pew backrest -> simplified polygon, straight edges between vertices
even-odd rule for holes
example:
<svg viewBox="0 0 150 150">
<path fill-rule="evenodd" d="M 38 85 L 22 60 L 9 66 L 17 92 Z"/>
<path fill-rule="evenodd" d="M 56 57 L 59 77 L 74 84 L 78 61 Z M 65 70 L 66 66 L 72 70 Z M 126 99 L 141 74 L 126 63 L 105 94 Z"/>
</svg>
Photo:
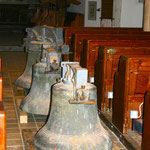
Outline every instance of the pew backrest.
<svg viewBox="0 0 150 150">
<path fill-rule="evenodd" d="M 148 41 L 149 43 L 150 39 L 150 34 L 148 33 L 143 34 L 139 33 L 135 34 L 136 33 L 130 34 L 126 33 L 122 34 L 118 34 L 114 33 L 113 35 L 112 33 L 106 34 L 105 32 L 103 33 L 94 32 L 90 33 L 77 33 L 73 34 L 71 43 L 70 48 L 71 53 L 72 51 L 72 55 L 69 56 L 71 56 L 70 58 L 71 62 L 72 60 L 80 62 L 80 58 L 81 52 L 84 46 L 84 39 L 91 40 L 108 40 L 106 41 L 113 40 L 128 40 L 135 41 L 139 40 Z"/>
<path fill-rule="evenodd" d="M 64 29 L 64 35 L 65 43 L 68 45 L 72 44 L 71 43 L 72 35 L 77 32 L 84 32 L 82 31 L 86 32 L 97 31 L 102 31 L 100 32 L 104 31 L 111 32 L 109 33 L 114 32 L 119 33 L 120 31 L 125 32 L 132 32 L 130 33 L 135 32 L 143 32 L 143 29 L 141 28 L 120 28 L 116 27 L 112 28 L 108 27 L 63 27 Z"/>
</svg>

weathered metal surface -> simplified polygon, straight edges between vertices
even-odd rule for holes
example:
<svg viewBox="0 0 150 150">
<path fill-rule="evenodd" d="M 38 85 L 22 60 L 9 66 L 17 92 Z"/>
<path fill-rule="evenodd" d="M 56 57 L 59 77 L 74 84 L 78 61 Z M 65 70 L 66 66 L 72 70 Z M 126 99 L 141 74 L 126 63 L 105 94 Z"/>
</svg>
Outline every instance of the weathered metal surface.
<svg viewBox="0 0 150 150">
<path fill-rule="evenodd" d="M 109 135 L 104 129 L 101 124 L 100 121 L 97 110 L 97 105 L 69 104 L 68 101 L 73 98 L 73 86 L 65 84 L 62 82 L 57 84 L 56 83 L 53 87 L 52 92 L 52 101 L 51 106 L 50 115 L 47 122 L 45 126 L 39 130 L 39 131 L 36 135 L 34 141 L 34 145 L 37 150 L 52 150 L 56 149 L 67 150 L 74 150 L 72 149 L 81 150 L 110 150 L 112 147 L 112 142 Z M 87 88 L 89 91 L 90 95 L 90 99 L 97 99 L 96 88 L 94 85 L 88 83 Z"/>
<path fill-rule="evenodd" d="M 97 90 L 95 85 L 87 83 L 87 70 L 76 64 L 67 63 L 62 66 L 66 72 L 64 78 L 67 80 L 62 80 L 63 82 L 58 83 L 53 86 L 52 91 L 52 100 L 51 104 L 49 117 L 47 122 L 45 126 L 39 130 L 35 137 L 34 141 L 34 145 L 37 150 L 55 150 L 53 149 L 68 150 L 110 150 L 112 147 L 112 142 L 109 135 L 106 131 L 102 126 L 99 119 L 97 108 Z M 76 103 L 70 105 L 70 100 Z M 81 81 L 82 78 L 82 83 Z"/>
<path fill-rule="evenodd" d="M 64 45 L 63 34 L 63 30 L 62 28 L 58 28 L 46 26 L 36 26 L 32 28 L 28 28 L 26 29 L 27 33 L 27 37 L 25 41 L 25 48 L 27 52 L 29 48 L 29 43 L 32 41 L 36 41 L 45 43 L 49 43 L 50 47 L 55 49 L 57 53 L 58 52 L 62 52 L 65 53 L 69 52 L 69 47 L 66 45 Z"/>
<path fill-rule="evenodd" d="M 28 34 L 28 37 L 27 37 L 25 46 L 27 51 L 29 51 L 28 55 L 27 64 L 24 73 L 19 77 L 15 83 L 16 85 L 20 87 L 28 90 L 30 88 L 32 80 L 32 65 L 36 63 L 38 61 L 40 61 L 40 59 L 42 52 L 42 46 L 48 48 L 54 48 L 57 53 L 61 53 L 65 54 L 69 52 L 69 46 L 64 44 L 63 37 L 63 29 L 61 28 L 57 28 L 45 26 L 35 26 L 37 27 L 30 28 L 27 30 Z M 54 67 L 56 66 L 54 65 L 53 65 Z"/>
<path fill-rule="evenodd" d="M 15 84 L 19 87 L 26 89 L 29 89 L 31 85 L 32 79 L 32 65 L 36 63 L 38 61 L 40 61 L 41 51 L 40 52 L 41 46 L 41 45 L 30 43 L 30 46 L 28 54 L 27 62 L 25 70 L 23 74 L 16 80 Z"/>
<path fill-rule="evenodd" d="M 42 62 L 35 64 L 33 67 L 33 79 L 30 91 L 28 95 L 22 100 L 20 107 L 23 111 L 34 114 L 37 114 L 48 115 L 50 105 L 51 93 L 51 86 L 55 83 L 58 78 L 60 78 L 60 72 L 55 74 L 45 74 L 46 66 L 46 62 Z"/>
</svg>

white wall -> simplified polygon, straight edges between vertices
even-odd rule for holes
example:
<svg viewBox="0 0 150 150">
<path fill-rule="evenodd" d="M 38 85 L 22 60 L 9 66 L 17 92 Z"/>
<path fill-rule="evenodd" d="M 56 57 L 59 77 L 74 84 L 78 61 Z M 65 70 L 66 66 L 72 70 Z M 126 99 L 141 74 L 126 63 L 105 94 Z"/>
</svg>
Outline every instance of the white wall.
<svg viewBox="0 0 150 150">
<path fill-rule="evenodd" d="M 120 25 L 122 27 L 142 27 L 143 23 L 143 3 L 139 3 L 138 0 L 122 0 L 121 10 Z"/>
<path fill-rule="evenodd" d="M 113 22 L 113 26 L 116 27 L 120 27 L 120 22 L 121 12 L 122 0 L 114 0 L 113 3 L 113 18 L 114 18 Z"/>
<path fill-rule="evenodd" d="M 117 27 L 142 27 L 143 25 L 143 3 L 139 3 L 139 0 L 114 0 L 114 7 L 113 16 L 115 20 L 114 21 L 114 26 Z M 84 14 L 84 26 L 91 27 L 100 27 L 100 23 L 101 11 L 97 11 L 96 14 L 96 20 L 88 20 L 88 1 L 97 1 L 97 8 L 101 8 L 101 0 L 79 0 L 81 3 L 79 6 L 71 4 L 67 11 L 80 13 Z"/>
<path fill-rule="evenodd" d="M 94 20 L 88 20 L 88 1 L 97 1 L 97 8 L 101 8 L 101 0 L 85 0 L 85 11 L 84 22 L 84 26 L 89 27 L 100 27 L 100 16 L 101 18 L 100 14 L 101 16 L 101 11 L 96 11 L 96 20 L 92 21 Z"/>
<path fill-rule="evenodd" d="M 69 8 L 67 8 L 67 11 L 71 12 L 84 14 L 85 10 L 85 0 L 77 0 L 82 3 L 79 5 L 77 5 L 71 4 Z"/>
</svg>

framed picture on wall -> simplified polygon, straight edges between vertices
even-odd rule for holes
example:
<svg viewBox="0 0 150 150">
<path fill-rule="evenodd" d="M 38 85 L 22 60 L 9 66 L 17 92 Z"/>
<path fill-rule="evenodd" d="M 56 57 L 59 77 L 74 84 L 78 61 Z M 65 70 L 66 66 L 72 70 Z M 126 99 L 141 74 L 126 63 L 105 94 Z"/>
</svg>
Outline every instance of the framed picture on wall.
<svg viewBox="0 0 150 150">
<path fill-rule="evenodd" d="M 88 4 L 88 20 L 96 20 L 96 16 L 97 2 L 95 1 L 89 1 Z"/>
</svg>

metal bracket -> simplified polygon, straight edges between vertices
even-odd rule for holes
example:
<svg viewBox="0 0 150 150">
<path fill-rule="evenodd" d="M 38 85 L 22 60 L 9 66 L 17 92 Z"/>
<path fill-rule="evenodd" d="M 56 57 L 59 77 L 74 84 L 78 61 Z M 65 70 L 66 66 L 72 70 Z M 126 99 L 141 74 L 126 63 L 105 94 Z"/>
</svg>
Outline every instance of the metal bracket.
<svg viewBox="0 0 150 150">
<path fill-rule="evenodd" d="M 85 101 L 73 100 L 69 100 L 69 104 L 86 104 L 91 105 L 92 104 L 96 104 L 96 101 L 94 100 Z"/>
</svg>

